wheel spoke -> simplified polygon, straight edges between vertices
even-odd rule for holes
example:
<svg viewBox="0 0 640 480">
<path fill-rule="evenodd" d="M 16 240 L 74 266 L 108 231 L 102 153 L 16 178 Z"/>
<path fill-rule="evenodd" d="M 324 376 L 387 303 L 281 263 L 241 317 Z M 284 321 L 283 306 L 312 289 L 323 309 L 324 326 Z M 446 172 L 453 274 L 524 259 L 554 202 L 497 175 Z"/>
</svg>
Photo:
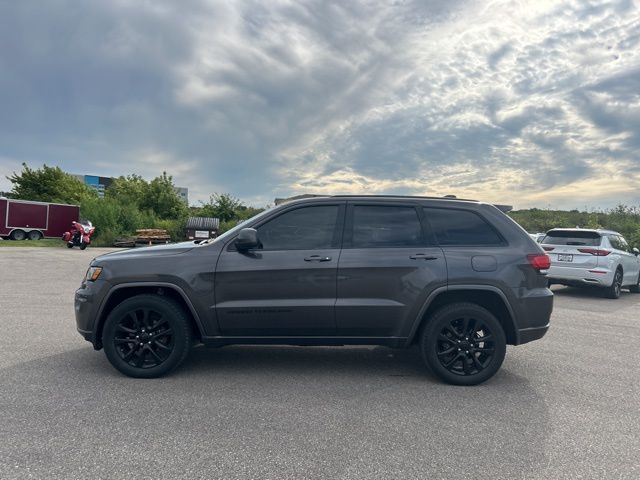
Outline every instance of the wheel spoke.
<svg viewBox="0 0 640 480">
<path fill-rule="evenodd" d="M 462 320 L 462 335 L 460 336 L 468 336 L 469 328 L 469 321 L 470 321 L 469 317 L 464 317 Z"/>
<path fill-rule="evenodd" d="M 488 347 L 484 348 L 475 348 L 475 351 L 485 353 L 492 353 L 494 352 L 494 348 L 492 347 Z"/>
<path fill-rule="evenodd" d="M 119 330 L 123 331 L 127 333 L 135 334 L 137 330 L 126 327 L 120 323 L 120 324 L 117 325 L 116 329 Z"/>
<path fill-rule="evenodd" d="M 475 342 L 478 343 L 485 343 L 493 339 L 493 336 L 490 334 L 479 338 L 475 338 Z"/>
<path fill-rule="evenodd" d="M 156 333 L 155 336 L 156 338 L 167 335 L 172 334 L 173 332 L 171 328 L 167 328 L 166 330 Z"/>
<path fill-rule="evenodd" d="M 460 358 L 461 354 L 462 353 L 457 353 L 452 359 L 442 365 L 448 369 L 449 367 L 453 365 L 454 362 Z"/>
<path fill-rule="evenodd" d="M 455 351 L 457 347 L 456 346 L 452 346 L 446 350 L 442 351 L 437 353 L 438 356 L 446 355 L 451 353 Z"/>
<path fill-rule="evenodd" d="M 136 339 L 130 338 L 115 338 L 114 341 L 117 344 L 123 344 L 136 343 L 137 341 Z"/>
<path fill-rule="evenodd" d="M 162 343 L 157 340 L 154 340 L 154 344 L 164 350 L 166 350 L 170 351 L 171 349 L 170 347 Z"/>
<path fill-rule="evenodd" d="M 467 355 L 462 355 L 462 366 L 463 372 L 465 375 L 469 375 L 470 371 L 469 370 L 468 360 Z"/>
<path fill-rule="evenodd" d="M 122 358 L 123 360 L 128 361 L 135 352 L 136 351 L 135 348 L 131 348 Z"/>
<path fill-rule="evenodd" d="M 147 346 L 147 350 L 157 359 L 158 365 L 160 362 L 161 364 L 163 360 L 151 347 Z"/>
<path fill-rule="evenodd" d="M 471 356 L 475 366 L 478 371 L 483 370 L 484 368 L 484 366 L 479 360 L 475 354 L 474 352 Z"/>
<path fill-rule="evenodd" d="M 142 324 L 143 324 L 145 328 L 149 329 L 150 327 L 149 322 L 150 310 L 148 309 L 143 309 Z"/>
<path fill-rule="evenodd" d="M 462 337 L 461 336 L 452 325 L 448 325 L 444 327 L 444 330 L 449 331 L 454 337 L 458 338 Z"/>
</svg>

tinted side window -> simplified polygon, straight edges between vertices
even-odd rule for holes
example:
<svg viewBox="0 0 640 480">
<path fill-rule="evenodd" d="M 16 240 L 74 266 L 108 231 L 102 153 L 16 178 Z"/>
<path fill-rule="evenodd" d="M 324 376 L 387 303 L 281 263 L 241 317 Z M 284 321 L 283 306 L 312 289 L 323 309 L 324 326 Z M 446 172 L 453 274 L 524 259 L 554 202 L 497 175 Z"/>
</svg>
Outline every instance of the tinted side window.
<svg viewBox="0 0 640 480">
<path fill-rule="evenodd" d="M 416 211 L 414 207 L 404 206 L 353 206 L 352 235 L 351 245 L 355 248 L 382 247 L 399 247 L 419 245 L 423 244 L 422 227 Z"/>
<path fill-rule="evenodd" d="M 628 251 L 630 250 L 628 245 L 626 241 L 623 237 L 616 235 L 608 235 L 608 237 L 613 248 L 624 251 Z"/>
<path fill-rule="evenodd" d="M 473 212 L 455 209 L 425 208 L 424 211 L 426 217 L 433 230 L 434 235 L 438 243 L 443 246 L 466 245 L 472 246 L 485 245 L 500 245 L 504 243 L 496 231 L 482 218 Z"/>
<path fill-rule="evenodd" d="M 339 207 L 331 205 L 332 206 L 315 206 L 305 207 L 286 212 L 257 228 L 258 236 L 265 250 L 305 250 L 333 248 Z"/>
</svg>

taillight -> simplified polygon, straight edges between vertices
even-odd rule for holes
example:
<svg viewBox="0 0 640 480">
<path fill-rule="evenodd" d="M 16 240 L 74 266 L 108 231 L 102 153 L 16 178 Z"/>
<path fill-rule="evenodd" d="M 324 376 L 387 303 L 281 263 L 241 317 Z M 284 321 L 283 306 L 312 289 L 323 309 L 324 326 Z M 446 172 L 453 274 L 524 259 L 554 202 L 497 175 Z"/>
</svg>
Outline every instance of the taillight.
<svg viewBox="0 0 640 480">
<path fill-rule="evenodd" d="M 546 251 L 550 251 L 554 250 L 555 247 L 546 246 L 542 246 L 542 248 Z"/>
<path fill-rule="evenodd" d="M 578 248 L 577 250 L 582 253 L 587 253 L 596 256 L 606 256 L 610 254 L 611 252 L 606 250 L 594 248 Z"/>
<path fill-rule="evenodd" d="M 551 264 L 549 256 L 545 254 L 528 254 L 527 258 L 530 264 L 535 270 L 539 271 L 547 270 L 550 268 Z"/>
</svg>

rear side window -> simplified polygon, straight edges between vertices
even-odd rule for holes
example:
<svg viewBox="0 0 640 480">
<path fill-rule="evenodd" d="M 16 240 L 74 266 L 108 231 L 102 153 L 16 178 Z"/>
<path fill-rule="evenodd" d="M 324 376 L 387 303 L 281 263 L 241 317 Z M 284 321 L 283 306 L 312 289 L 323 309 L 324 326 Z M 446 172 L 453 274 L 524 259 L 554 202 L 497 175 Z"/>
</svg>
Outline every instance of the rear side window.
<svg viewBox="0 0 640 480">
<path fill-rule="evenodd" d="M 353 206 L 352 237 L 351 246 L 355 248 L 388 247 L 400 247 L 422 245 L 423 241 L 422 227 L 415 208 L 407 206 Z"/>
<path fill-rule="evenodd" d="M 338 206 L 315 206 L 299 208 L 284 213 L 257 228 L 258 236 L 265 250 L 300 250 L 327 249 L 335 246 L 335 235 L 339 210 Z"/>
<path fill-rule="evenodd" d="M 492 246 L 505 244 L 503 240 L 493 227 L 487 223 L 484 219 L 474 212 L 456 209 L 424 208 L 425 215 L 432 229 L 438 243 L 443 246 Z"/>
<path fill-rule="evenodd" d="M 548 232 L 541 244 L 576 246 L 600 246 L 601 242 L 601 237 L 598 233 L 594 232 L 566 231 L 559 230 Z"/>
<path fill-rule="evenodd" d="M 626 251 L 630 251 L 629 246 L 624 238 L 620 236 L 616 235 L 608 235 L 609 241 L 610 242 L 612 247 L 616 249 Z"/>
</svg>

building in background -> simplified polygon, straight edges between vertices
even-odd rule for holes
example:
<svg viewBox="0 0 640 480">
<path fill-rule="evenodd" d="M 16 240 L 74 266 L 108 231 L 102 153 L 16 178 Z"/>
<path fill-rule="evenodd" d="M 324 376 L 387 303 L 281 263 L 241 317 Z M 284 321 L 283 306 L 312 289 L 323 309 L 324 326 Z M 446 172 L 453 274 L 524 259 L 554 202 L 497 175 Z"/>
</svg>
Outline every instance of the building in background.
<svg viewBox="0 0 640 480">
<path fill-rule="evenodd" d="M 189 204 L 188 201 L 188 188 L 184 187 L 175 187 L 176 192 L 183 202 L 187 205 Z"/>
<path fill-rule="evenodd" d="M 102 177 L 91 175 L 85 175 L 73 174 L 73 176 L 87 185 L 93 188 L 97 191 L 99 197 L 104 199 L 104 192 L 111 184 L 114 178 L 110 177 Z"/>
<path fill-rule="evenodd" d="M 91 175 L 71 174 L 76 178 L 96 190 L 100 198 L 104 198 L 104 193 L 114 181 L 114 177 L 103 177 Z M 185 204 L 188 205 L 188 188 L 184 187 L 175 187 L 176 193 Z"/>
</svg>

